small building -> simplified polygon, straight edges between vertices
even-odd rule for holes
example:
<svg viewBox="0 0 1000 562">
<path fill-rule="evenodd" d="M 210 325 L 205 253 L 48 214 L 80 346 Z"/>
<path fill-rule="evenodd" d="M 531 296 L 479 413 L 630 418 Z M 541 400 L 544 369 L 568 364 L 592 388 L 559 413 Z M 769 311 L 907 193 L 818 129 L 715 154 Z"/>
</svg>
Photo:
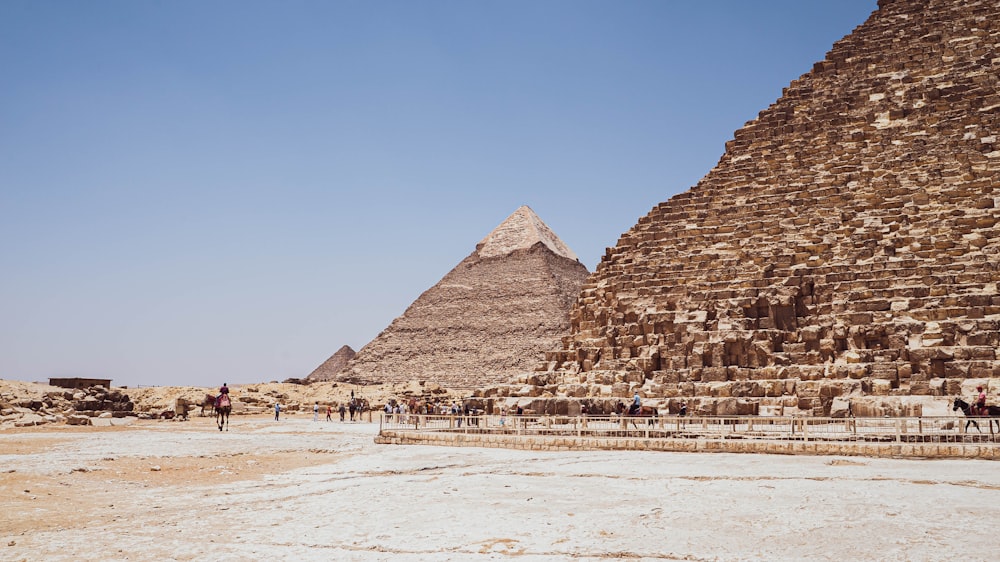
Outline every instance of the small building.
<svg viewBox="0 0 1000 562">
<path fill-rule="evenodd" d="M 111 389 L 111 379 L 82 378 L 76 377 L 71 378 L 49 378 L 49 385 L 70 389 L 85 389 L 94 386 L 102 386 L 108 389 Z"/>
</svg>

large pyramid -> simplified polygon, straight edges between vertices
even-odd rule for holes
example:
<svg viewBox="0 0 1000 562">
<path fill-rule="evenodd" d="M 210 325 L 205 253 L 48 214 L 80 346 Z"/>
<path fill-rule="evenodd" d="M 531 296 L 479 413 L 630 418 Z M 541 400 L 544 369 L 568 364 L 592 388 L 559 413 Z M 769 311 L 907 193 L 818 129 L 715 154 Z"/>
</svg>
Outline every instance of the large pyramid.
<svg viewBox="0 0 1000 562">
<path fill-rule="evenodd" d="M 990 402 L 999 402 L 1000 273 L 1000 1 L 882 0 L 870 19 L 832 47 L 826 58 L 785 89 L 781 98 L 734 134 L 718 164 L 695 187 L 657 206 L 611 247 L 585 286 L 572 313 L 572 328 L 561 349 L 547 354 L 549 370 L 591 385 L 612 385 L 616 396 L 628 396 L 635 389 L 674 405 L 682 398 L 707 414 L 762 413 L 768 408 L 804 415 L 843 414 L 849 399 L 856 414 L 906 413 L 925 396 L 970 395 L 976 382 L 989 384 Z"/>
<path fill-rule="evenodd" d="M 475 251 L 423 294 L 385 330 L 361 349 L 337 379 L 362 383 L 398 383 L 413 380 L 430 381 L 452 389 L 472 388 L 502 381 L 535 367 L 545 351 L 559 344 L 559 337 L 569 330 L 569 310 L 588 272 L 575 255 L 528 206 L 522 206 L 480 242 Z"/>
</svg>

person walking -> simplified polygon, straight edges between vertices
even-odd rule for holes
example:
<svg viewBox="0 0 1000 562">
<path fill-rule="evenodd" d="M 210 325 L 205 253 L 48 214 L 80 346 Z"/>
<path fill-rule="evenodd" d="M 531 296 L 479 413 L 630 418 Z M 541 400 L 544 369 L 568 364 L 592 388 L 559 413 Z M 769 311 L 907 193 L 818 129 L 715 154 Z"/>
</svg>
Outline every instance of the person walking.
<svg viewBox="0 0 1000 562">
<path fill-rule="evenodd" d="M 327 406 L 326 413 L 326 421 L 332 421 L 332 407 L 329 403 Z"/>
<path fill-rule="evenodd" d="M 281 408 L 279 402 L 276 402 L 274 406 L 274 417 L 275 421 L 279 421 L 280 412 Z"/>
<path fill-rule="evenodd" d="M 318 421 L 318 417 L 319 409 L 318 402 L 316 402 L 313 409 L 314 411 L 314 415 L 313 422 Z"/>
</svg>

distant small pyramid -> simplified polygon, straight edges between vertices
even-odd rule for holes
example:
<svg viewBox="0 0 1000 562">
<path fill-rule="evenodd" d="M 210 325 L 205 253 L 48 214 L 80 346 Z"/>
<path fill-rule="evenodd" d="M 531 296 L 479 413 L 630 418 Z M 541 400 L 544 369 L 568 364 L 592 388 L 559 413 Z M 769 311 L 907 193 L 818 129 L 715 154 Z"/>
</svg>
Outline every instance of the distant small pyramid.
<svg viewBox="0 0 1000 562">
<path fill-rule="evenodd" d="M 310 382 L 318 382 L 332 380 L 346 367 L 350 360 L 354 358 L 356 353 L 350 346 L 344 345 L 335 353 L 305 378 Z"/>
<path fill-rule="evenodd" d="M 359 383 L 397 383 L 415 380 L 434 382 L 448 388 L 459 389 L 504 382 L 516 375 L 531 371 L 540 362 L 544 351 L 556 345 L 569 328 L 569 311 L 589 272 L 568 247 L 528 206 L 522 206 L 485 237 L 472 253 L 420 297 L 371 342 L 362 348 L 337 379 Z"/>
</svg>

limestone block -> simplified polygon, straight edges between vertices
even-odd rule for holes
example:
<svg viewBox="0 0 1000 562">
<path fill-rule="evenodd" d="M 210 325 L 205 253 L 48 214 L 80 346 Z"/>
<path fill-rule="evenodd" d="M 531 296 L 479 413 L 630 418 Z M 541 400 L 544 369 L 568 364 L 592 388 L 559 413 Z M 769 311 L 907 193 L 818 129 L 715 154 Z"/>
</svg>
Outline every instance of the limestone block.
<svg viewBox="0 0 1000 562">
<path fill-rule="evenodd" d="M 20 416 L 20 418 L 14 421 L 14 427 L 28 427 L 48 423 L 43 416 L 33 413 L 28 413 Z"/>
<path fill-rule="evenodd" d="M 874 378 L 892 381 L 894 387 L 898 380 L 898 372 L 895 364 L 883 364 L 879 363 L 871 365 L 871 376 Z"/>
<path fill-rule="evenodd" d="M 714 382 L 727 381 L 728 377 L 728 370 L 724 367 L 706 367 L 701 370 L 701 380 L 705 382 Z"/>
<path fill-rule="evenodd" d="M 615 382 L 611 387 L 611 396 L 626 398 L 624 397 L 631 397 L 630 390 L 631 392 L 631 387 L 629 383 L 623 382 Z"/>
<path fill-rule="evenodd" d="M 86 415 L 78 414 L 69 414 L 66 418 L 66 423 L 69 425 L 91 425 L 91 417 Z"/>
<path fill-rule="evenodd" d="M 851 365 L 847 366 L 848 374 L 849 378 L 854 379 L 861 379 L 869 376 L 869 369 L 868 365 Z"/>
<path fill-rule="evenodd" d="M 829 416 L 833 418 L 844 418 L 848 417 L 851 409 L 851 403 L 850 399 L 846 397 L 838 396 L 839 397 L 833 398 L 830 404 L 830 411 Z"/>
<path fill-rule="evenodd" d="M 892 382 L 888 380 L 871 380 L 870 393 L 875 396 L 888 396 L 892 388 Z"/>
<path fill-rule="evenodd" d="M 644 371 L 630 371 L 625 373 L 624 382 L 631 384 L 638 384 L 640 385 L 644 383 L 646 377 Z"/>
<path fill-rule="evenodd" d="M 709 384 L 710 388 L 710 395 L 714 397 L 726 398 L 733 397 L 733 383 L 723 382 L 721 383 L 713 383 Z"/>
<path fill-rule="evenodd" d="M 653 381 L 666 385 L 676 384 L 680 382 L 680 375 L 678 371 L 654 371 Z"/>
<path fill-rule="evenodd" d="M 990 379 L 966 379 L 961 381 L 958 394 L 962 396 L 978 396 L 977 386 L 982 385 L 988 397 L 991 393 L 989 386 Z M 991 403 L 989 399 L 987 403 Z"/>
</svg>

